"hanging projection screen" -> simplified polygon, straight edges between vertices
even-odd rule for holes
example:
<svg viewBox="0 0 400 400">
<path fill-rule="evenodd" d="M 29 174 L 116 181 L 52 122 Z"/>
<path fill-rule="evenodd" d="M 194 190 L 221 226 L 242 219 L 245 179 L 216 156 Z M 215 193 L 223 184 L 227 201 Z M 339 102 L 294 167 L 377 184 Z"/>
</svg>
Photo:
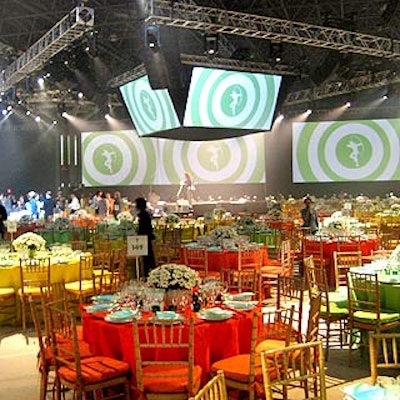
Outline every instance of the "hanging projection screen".
<svg viewBox="0 0 400 400">
<path fill-rule="evenodd" d="M 131 119 L 137 131 L 140 136 L 148 135 L 157 132 L 176 128 L 180 126 L 179 120 L 169 93 L 168 89 L 153 90 L 150 85 L 149 80 L 147 76 L 143 76 L 120 87 L 121 93 Z"/>
<path fill-rule="evenodd" d="M 301 123 L 293 123 L 292 140 L 292 170 L 294 183 L 364 181 L 377 181 L 400 180 L 400 119 L 380 119 L 378 120 L 365 120 Z"/>
<path fill-rule="evenodd" d="M 281 76 L 256 73 L 242 72 L 200 67 L 193 67 L 192 75 L 185 110 L 183 125 L 189 127 L 247 129 L 263 131 L 271 129 L 282 77 Z"/>
<path fill-rule="evenodd" d="M 87 132 L 81 133 L 81 147 L 82 183 L 87 186 L 169 185 L 179 183 L 185 171 L 190 172 L 197 184 L 265 183 L 265 149 L 263 133 L 228 139 L 202 142 L 198 141 L 184 141 L 145 137 L 141 138 L 132 130 L 125 131 L 109 131 Z"/>
</svg>

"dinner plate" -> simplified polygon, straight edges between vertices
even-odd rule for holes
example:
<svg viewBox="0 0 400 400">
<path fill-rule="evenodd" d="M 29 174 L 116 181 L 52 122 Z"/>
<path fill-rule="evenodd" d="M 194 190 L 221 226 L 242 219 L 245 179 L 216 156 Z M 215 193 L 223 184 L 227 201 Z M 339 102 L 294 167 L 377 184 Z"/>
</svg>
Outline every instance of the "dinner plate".
<svg viewBox="0 0 400 400">
<path fill-rule="evenodd" d="M 156 317 L 155 321 L 170 321 L 172 322 L 177 321 L 175 322 L 182 321 L 184 318 L 184 316 L 173 311 L 157 311 L 156 313 Z"/>
<path fill-rule="evenodd" d="M 258 303 L 257 301 L 233 301 L 229 300 L 224 302 L 224 304 L 228 307 L 240 311 L 238 310 L 245 311 L 249 311 L 256 307 Z"/>
<path fill-rule="evenodd" d="M 199 318 L 209 321 L 221 321 L 229 319 L 234 315 L 234 312 L 229 310 L 225 310 L 218 308 L 213 308 L 211 309 L 203 310 L 198 313 Z"/>
<path fill-rule="evenodd" d="M 141 314 L 137 312 L 129 309 L 126 310 L 122 310 L 106 315 L 104 319 L 105 321 L 113 323 L 124 323 L 131 322 L 139 316 Z"/>
<path fill-rule="evenodd" d="M 227 301 L 251 301 L 255 294 L 253 293 L 255 292 L 243 292 L 239 293 L 233 294 L 228 294 L 223 297 L 225 297 Z"/>
<path fill-rule="evenodd" d="M 91 298 L 92 301 L 98 303 L 111 303 L 116 301 L 117 299 L 118 301 L 118 296 L 116 295 L 96 295 Z"/>
<path fill-rule="evenodd" d="M 355 400 L 383 400 L 385 397 L 385 389 L 379 386 L 373 386 L 362 382 L 361 382 L 350 385 L 342 387 L 342 391 Z"/>
<path fill-rule="evenodd" d="M 93 313 L 102 312 L 106 311 L 114 305 L 110 303 L 97 303 L 99 304 L 95 304 L 88 306 L 86 306 L 85 309 L 87 313 Z"/>
</svg>

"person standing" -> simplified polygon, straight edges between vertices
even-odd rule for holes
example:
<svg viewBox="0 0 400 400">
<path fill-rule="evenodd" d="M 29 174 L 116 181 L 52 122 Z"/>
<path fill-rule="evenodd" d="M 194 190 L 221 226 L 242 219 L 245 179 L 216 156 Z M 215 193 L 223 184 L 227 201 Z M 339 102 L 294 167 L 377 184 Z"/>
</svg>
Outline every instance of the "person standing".
<svg viewBox="0 0 400 400">
<path fill-rule="evenodd" d="M 45 197 L 43 201 L 43 206 L 45 218 L 45 221 L 50 221 L 54 214 L 54 210 L 56 206 L 56 203 L 52 196 L 52 192 L 51 191 L 47 191 L 45 194 Z"/>
<path fill-rule="evenodd" d="M 0 205 L 0 228 L 1 238 L 4 240 L 5 237 L 6 227 L 4 222 L 7 220 L 7 212 L 5 207 L 1 204 Z"/>
<path fill-rule="evenodd" d="M 70 196 L 70 201 L 68 205 L 69 211 L 70 209 L 71 214 L 73 214 L 80 209 L 80 202 L 78 198 L 75 193 L 72 193 Z"/>
<path fill-rule="evenodd" d="M 303 224 L 302 227 L 306 228 L 310 228 L 311 234 L 315 234 L 318 229 L 318 217 L 316 211 L 312 206 L 312 201 L 311 199 L 308 195 L 304 200 L 304 206 L 301 210 L 301 216 L 303 220 Z"/>
<path fill-rule="evenodd" d="M 117 215 L 121 212 L 123 211 L 122 206 L 122 201 L 121 194 L 119 191 L 115 191 L 114 194 L 114 203 L 113 212 L 115 219 L 117 219 Z"/>
<path fill-rule="evenodd" d="M 152 242 L 155 238 L 152 225 L 150 213 L 147 210 L 147 203 L 145 199 L 139 196 L 135 201 L 136 208 L 138 212 L 137 217 L 138 215 L 138 235 L 146 235 L 148 239 L 148 249 L 147 256 L 143 256 L 144 275 L 147 277 L 151 269 L 155 268 L 155 259 L 153 249 Z"/>
</svg>

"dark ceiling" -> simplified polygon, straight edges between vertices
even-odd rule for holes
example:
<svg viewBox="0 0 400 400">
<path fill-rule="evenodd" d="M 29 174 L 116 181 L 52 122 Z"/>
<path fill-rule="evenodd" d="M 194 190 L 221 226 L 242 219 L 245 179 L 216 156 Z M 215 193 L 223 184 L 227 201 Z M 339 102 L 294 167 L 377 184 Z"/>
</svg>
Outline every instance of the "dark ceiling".
<svg viewBox="0 0 400 400">
<path fill-rule="evenodd" d="M 36 76 L 31 75 L 20 82 L 15 90 L 29 107 L 46 108 L 59 111 L 65 106 L 95 117 L 110 102 L 124 112 L 117 89 L 110 87 L 110 80 L 140 65 L 143 60 L 142 22 L 137 11 L 138 0 L 92 0 L 81 2 L 66 0 L 0 0 L 0 67 L 5 68 L 19 55 L 25 51 L 77 5 L 83 3 L 95 10 L 95 25 L 93 31 L 50 60 L 38 73 L 50 72 L 45 91 L 40 91 L 36 84 Z M 397 73 L 398 62 L 376 57 L 345 53 L 319 48 L 241 36 L 226 35 L 221 37 L 218 57 L 274 64 L 279 55 L 281 65 L 285 65 L 290 73 L 290 91 L 320 85 L 330 80 L 337 79 L 345 80 L 371 73 L 391 69 Z M 186 0 L 175 4 L 186 3 L 295 21 L 371 34 L 400 40 L 399 22 L 400 0 L 236 0 Z M 181 54 L 204 55 L 204 32 L 179 28 L 175 29 Z M 85 94 L 81 100 L 75 97 L 80 90 Z"/>
</svg>

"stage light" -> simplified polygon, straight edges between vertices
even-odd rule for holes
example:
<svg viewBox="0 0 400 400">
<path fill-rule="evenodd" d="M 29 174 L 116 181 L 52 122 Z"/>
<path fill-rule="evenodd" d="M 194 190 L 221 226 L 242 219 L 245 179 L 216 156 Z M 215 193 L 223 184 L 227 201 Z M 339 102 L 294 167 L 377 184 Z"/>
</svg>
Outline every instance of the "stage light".
<svg viewBox="0 0 400 400">
<path fill-rule="evenodd" d="M 154 50 L 157 50 L 160 46 L 160 30 L 158 25 L 146 25 L 145 28 L 145 44 L 150 48 Z"/>
<path fill-rule="evenodd" d="M 110 114 L 108 113 L 106 113 L 104 117 L 106 120 L 110 120 L 111 118 Z"/>
<path fill-rule="evenodd" d="M 61 114 L 61 115 L 63 118 L 67 118 L 68 117 L 68 113 L 65 111 L 64 110 Z"/>
<path fill-rule="evenodd" d="M 26 110 L 26 114 L 28 117 L 31 113 L 29 110 Z"/>
<path fill-rule="evenodd" d="M 10 105 L 7 106 L 7 111 L 12 111 L 12 108 L 14 108 Z"/>
<path fill-rule="evenodd" d="M 43 77 L 39 77 L 38 79 L 37 77 L 37 82 L 40 86 L 44 85 L 44 78 Z"/>
<path fill-rule="evenodd" d="M 38 115 L 37 116 L 36 115 L 34 119 L 36 122 L 40 122 L 41 121 L 41 117 Z"/>
<path fill-rule="evenodd" d="M 59 122 L 57 120 L 53 120 L 53 125 L 55 125 Z"/>
<path fill-rule="evenodd" d="M 212 56 L 218 53 L 219 46 L 218 41 L 218 33 L 204 33 L 204 54 Z"/>
<path fill-rule="evenodd" d="M 5 109 L 3 109 L 1 113 L 2 113 L 3 116 L 7 115 L 8 111 Z"/>
<path fill-rule="evenodd" d="M 84 96 L 83 92 L 78 92 L 77 96 L 78 96 L 79 99 L 82 99 Z"/>
<path fill-rule="evenodd" d="M 352 107 L 351 106 L 351 102 L 349 101 L 348 101 L 345 103 L 345 107 L 348 108 Z"/>
<path fill-rule="evenodd" d="M 306 113 L 307 116 L 312 114 L 312 109 L 307 109 L 305 113 Z"/>
<path fill-rule="evenodd" d="M 381 97 L 385 100 L 388 99 L 388 95 L 386 94 L 385 94 Z"/>
</svg>

